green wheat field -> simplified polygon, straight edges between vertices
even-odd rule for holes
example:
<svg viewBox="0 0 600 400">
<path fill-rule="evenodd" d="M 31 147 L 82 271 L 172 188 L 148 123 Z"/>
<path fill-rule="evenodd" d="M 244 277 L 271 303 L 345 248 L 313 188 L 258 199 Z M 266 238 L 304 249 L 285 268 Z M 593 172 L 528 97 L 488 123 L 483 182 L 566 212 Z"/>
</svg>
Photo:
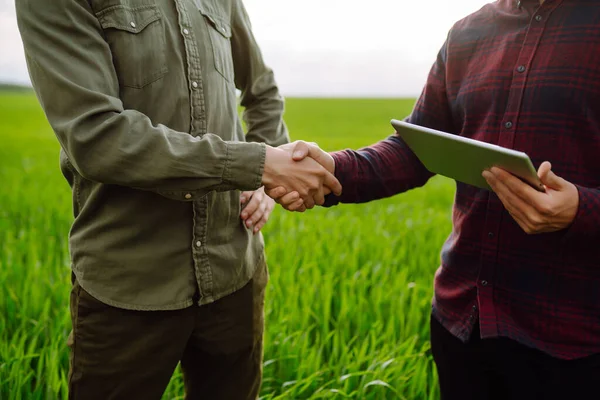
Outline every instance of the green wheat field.
<svg viewBox="0 0 600 400">
<path fill-rule="evenodd" d="M 451 207 L 454 191 L 453 182 L 437 176 L 424 188 L 366 205 L 344 205 L 329 209 L 316 209 L 303 214 L 290 214 L 281 209 L 276 210 L 264 231 L 271 277 L 267 293 L 264 374 L 261 399 L 439 399 L 437 379 L 428 343 L 433 274 L 439 263 L 439 250 L 451 227 Z M 67 336 L 70 330 L 68 300 L 70 287 L 67 237 L 72 217 L 69 187 L 60 174 L 58 162 L 58 144 L 32 92 L 0 92 L 0 399 L 66 399 L 68 364 Z M 407 116 L 415 100 L 323 99 L 287 99 L 286 119 L 292 138 L 318 142 L 326 150 L 361 147 L 378 141 L 393 132 L 388 120 Z M 183 399 L 183 383 L 177 370 L 163 399 Z"/>
</svg>

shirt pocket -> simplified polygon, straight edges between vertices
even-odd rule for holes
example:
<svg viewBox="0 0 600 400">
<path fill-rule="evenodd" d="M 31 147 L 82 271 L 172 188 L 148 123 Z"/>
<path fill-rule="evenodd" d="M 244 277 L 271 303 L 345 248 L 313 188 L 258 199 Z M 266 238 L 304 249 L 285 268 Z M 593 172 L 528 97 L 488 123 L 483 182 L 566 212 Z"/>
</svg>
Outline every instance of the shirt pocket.
<svg viewBox="0 0 600 400">
<path fill-rule="evenodd" d="M 120 85 L 124 87 L 128 87 L 140 89 L 162 78 L 168 72 L 166 54 L 166 41 L 162 15 L 157 6 L 152 5 L 133 7 L 118 5 L 102 10 L 96 14 L 111 50 L 114 64 Z"/>
<path fill-rule="evenodd" d="M 213 51 L 215 68 L 224 79 L 229 82 L 234 82 L 234 68 L 231 45 L 231 38 L 232 34 L 231 25 L 225 21 L 222 17 L 204 10 L 200 9 L 201 14 L 203 15 L 206 21 L 209 35 Z"/>
</svg>

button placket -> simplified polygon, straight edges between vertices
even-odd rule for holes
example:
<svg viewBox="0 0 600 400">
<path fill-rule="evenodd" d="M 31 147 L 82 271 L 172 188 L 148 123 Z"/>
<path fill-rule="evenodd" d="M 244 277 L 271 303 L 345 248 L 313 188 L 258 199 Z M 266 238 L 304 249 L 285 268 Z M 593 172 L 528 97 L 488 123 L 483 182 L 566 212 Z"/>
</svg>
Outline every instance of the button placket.
<svg viewBox="0 0 600 400">
<path fill-rule="evenodd" d="M 189 2 L 181 0 L 175 0 L 185 51 L 184 55 L 187 66 L 187 77 L 190 90 L 190 133 L 194 136 L 200 136 L 206 133 L 206 122 L 204 112 L 205 103 L 202 80 L 202 61 L 200 57 L 197 40 L 190 27 L 193 26 L 189 16 L 188 6 Z M 192 242 L 195 277 L 200 296 L 200 302 L 209 301 L 213 298 L 213 278 L 208 256 L 208 250 L 205 245 L 206 240 L 208 218 L 207 214 L 208 206 L 206 196 L 198 197 L 193 202 L 193 242 Z"/>
<path fill-rule="evenodd" d="M 531 64 L 538 47 L 545 28 L 544 18 L 546 11 L 539 12 L 530 20 L 526 35 L 524 37 L 522 45 L 522 49 L 518 57 L 515 61 L 515 70 L 519 75 L 515 75 L 511 84 L 503 125 L 504 131 L 500 136 L 497 144 L 503 147 L 513 148 L 518 120 L 521 104 L 527 83 L 527 70 L 531 68 Z M 545 4 L 541 6 L 544 11 L 548 6 Z M 555 5 L 550 7 L 556 7 Z"/>
<path fill-rule="evenodd" d="M 493 286 L 491 283 L 498 267 L 498 258 L 499 254 L 498 249 L 501 230 L 501 220 L 497 214 L 504 211 L 504 207 L 497 197 L 490 193 L 487 206 L 484 229 L 482 233 L 480 266 L 479 270 L 473 281 L 477 294 L 477 303 L 471 306 L 472 311 L 471 314 L 488 319 L 493 318 L 496 314 L 493 296 Z M 488 327 L 496 324 L 491 324 L 485 329 L 493 329 Z M 485 281 L 485 286 L 481 283 Z"/>
<path fill-rule="evenodd" d="M 473 305 L 472 308 L 472 310 L 469 316 L 469 321 L 473 321 L 476 317 L 478 309 L 477 310 L 477 305 Z"/>
</svg>

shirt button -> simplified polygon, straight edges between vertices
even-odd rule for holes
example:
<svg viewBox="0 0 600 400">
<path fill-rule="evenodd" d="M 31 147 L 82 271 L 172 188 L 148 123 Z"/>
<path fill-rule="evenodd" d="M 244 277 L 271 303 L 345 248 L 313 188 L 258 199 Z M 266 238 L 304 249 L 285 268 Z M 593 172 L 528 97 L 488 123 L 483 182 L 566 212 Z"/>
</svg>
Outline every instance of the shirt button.
<svg viewBox="0 0 600 400">
<path fill-rule="evenodd" d="M 522 65 L 518 67 L 517 70 L 519 73 L 523 73 L 526 69 L 527 68 L 523 65 Z"/>
<path fill-rule="evenodd" d="M 474 312 L 477 311 L 477 305 L 473 305 L 472 309 Z"/>
<path fill-rule="evenodd" d="M 202 246 L 202 242 L 200 241 L 196 241 L 195 245 L 197 246 L 195 247 L 199 247 L 198 248 Z"/>
<path fill-rule="evenodd" d="M 541 22 L 543 18 L 541 15 L 536 15 L 535 19 L 537 22 Z"/>
<path fill-rule="evenodd" d="M 194 81 L 193 83 L 192 81 L 192 87 L 194 88 L 198 88 L 198 83 Z"/>
<path fill-rule="evenodd" d="M 513 127 L 513 123 L 510 121 L 509 121 L 505 123 L 505 128 L 507 129 L 511 129 Z"/>
<path fill-rule="evenodd" d="M 189 199 L 188 200 L 192 198 L 192 195 L 189 193 L 188 193 L 184 195 L 185 199 Z"/>
<path fill-rule="evenodd" d="M 135 22 L 131 21 L 133 22 L 130 22 L 130 26 L 133 28 L 136 28 L 136 26 Z"/>
<path fill-rule="evenodd" d="M 187 35 L 190 33 L 188 29 L 184 29 L 183 32 L 186 36 Z"/>
<path fill-rule="evenodd" d="M 482 280 L 481 283 L 481 285 L 485 287 L 486 285 L 487 287 L 488 283 L 486 280 Z"/>
<path fill-rule="evenodd" d="M 493 238 L 494 237 L 494 233 L 492 232 L 488 232 L 488 236 L 489 238 Z"/>
</svg>

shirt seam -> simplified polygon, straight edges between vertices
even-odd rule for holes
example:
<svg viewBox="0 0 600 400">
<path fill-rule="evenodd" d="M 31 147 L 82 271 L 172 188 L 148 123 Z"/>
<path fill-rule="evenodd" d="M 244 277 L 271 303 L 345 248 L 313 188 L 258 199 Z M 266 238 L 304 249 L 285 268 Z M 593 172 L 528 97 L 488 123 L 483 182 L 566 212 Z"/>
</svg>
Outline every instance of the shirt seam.
<svg viewBox="0 0 600 400">
<path fill-rule="evenodd" d="M 226 148 L 225 163 L 221 177 L 221 184 L 229 184 L 231 181 L 231 175 L 230 171 L 231 165 L 231 158 L 232 160 L 230 149 L 230 144 L 226 143 Z"/>
</svg>

